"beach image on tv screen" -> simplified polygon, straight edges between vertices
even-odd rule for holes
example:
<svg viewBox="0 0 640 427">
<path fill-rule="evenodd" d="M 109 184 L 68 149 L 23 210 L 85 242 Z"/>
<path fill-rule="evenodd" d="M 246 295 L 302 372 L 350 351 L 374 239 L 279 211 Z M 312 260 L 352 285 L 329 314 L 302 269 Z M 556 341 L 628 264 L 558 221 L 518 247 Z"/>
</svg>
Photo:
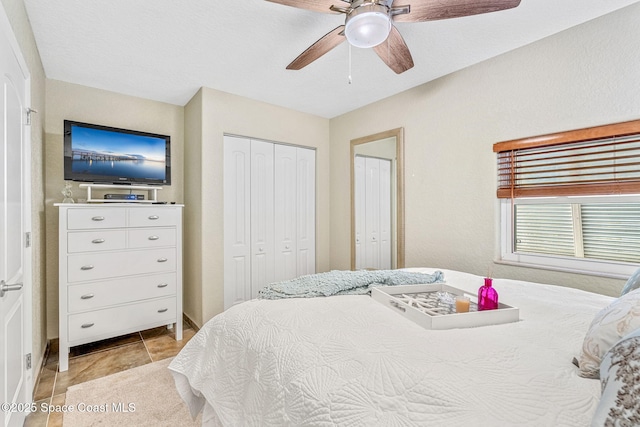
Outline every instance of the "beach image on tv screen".
<svg viewBox="0 0 640 427">
<path fill-rule="evenodd" d="M 166 143 L 165 138 L 116 132 L 77 126 L 72 126 L 72 171 L 75 173 L 113 177 L 126 177 L 130 179 L 151 180 L 165 180 L 165 157 Z"/>
</svg>

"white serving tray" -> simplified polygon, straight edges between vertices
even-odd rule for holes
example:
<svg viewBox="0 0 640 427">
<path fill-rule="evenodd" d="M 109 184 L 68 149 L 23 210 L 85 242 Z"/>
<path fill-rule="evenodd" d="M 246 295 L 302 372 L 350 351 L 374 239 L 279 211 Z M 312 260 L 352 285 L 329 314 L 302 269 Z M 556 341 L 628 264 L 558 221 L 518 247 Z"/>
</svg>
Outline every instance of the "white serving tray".
<svg viewBox="0 0 640 427">
<path fill-rule="evenodd" d="M 477 308 L 477 296 L 443 283 L 431 284 L 376 287 L 372 288 L 372 298 L 406 318 L 427 329 L 446 329 L 475 327 L 514 322 L 519 321 L 519 309 L 499 302 L 498 310 L 473 311 Z M 445 292 L 455 295 L 464 295 L 471 298 L 471 311 L 464 313 L 455 313 L 455 302 L 451 313 L 443 308 L 444 314 L 433 313 L 433 311 L 427 312 L 410 305 L 403 301 L 402 294 L 410 296 L 422 293 L 434 293 L 437 292 Z"/>
</svg>

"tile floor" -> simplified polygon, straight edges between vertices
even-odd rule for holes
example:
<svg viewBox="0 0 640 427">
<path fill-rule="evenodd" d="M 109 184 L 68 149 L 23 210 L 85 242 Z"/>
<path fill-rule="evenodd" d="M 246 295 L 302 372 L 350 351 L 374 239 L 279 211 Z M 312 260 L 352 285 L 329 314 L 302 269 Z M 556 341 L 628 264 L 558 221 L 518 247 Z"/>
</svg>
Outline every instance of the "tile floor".
<svg viewBox="0 0 640 427">
<path fill-rule="evenodd" d="M 65 403 L 66 390 L 70 386 L 140 366 L 176 355 L 196 331 L 185 321 L 182 341 L 176 341 L 173 329 L 167 329 L 165 326 L 71 348 L 68 372 L 58 372 L 58 356 L 57 339 L 51 342 L 35 388 L 34 400 L 39 410 L 43 402 L 52 405 L 61 405 Z M 38 411 L 29 415 L 26 420 L 25 427 L 62 427 L 62 413 L 58 412 L 47 413 Z"/>
</svg>

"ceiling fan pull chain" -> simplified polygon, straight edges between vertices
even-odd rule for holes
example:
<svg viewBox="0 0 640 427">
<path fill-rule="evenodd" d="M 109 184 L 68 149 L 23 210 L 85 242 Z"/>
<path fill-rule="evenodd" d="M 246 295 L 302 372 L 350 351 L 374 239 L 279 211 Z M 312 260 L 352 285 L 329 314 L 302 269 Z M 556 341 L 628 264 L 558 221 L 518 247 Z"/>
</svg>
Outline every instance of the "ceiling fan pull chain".
<svg viewBox="0 0 640 427">
<path fill-rule="evenodd" d="M 350 43 L 348 46 L 348 68 L 349 66 L 348 75 L 348 84 L 352 84 L 352 78 L 351 74 L 352 68 L 352 58 L 351 53 L 352 55 L 352 48 Z"/>
</svg>

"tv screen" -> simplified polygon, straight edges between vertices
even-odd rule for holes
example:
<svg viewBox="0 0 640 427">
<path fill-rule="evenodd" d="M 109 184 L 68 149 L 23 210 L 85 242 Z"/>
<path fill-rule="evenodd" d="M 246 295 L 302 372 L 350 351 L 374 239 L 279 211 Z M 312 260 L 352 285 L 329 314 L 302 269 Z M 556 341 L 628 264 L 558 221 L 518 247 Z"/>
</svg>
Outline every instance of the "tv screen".
<svg viewBox="0 0 640 427">
<path fill-rule="evenodd" d="M 170 136 L 149 133 L 65 120 L 64 125 L 64 180 L 112 184 L 128 184 L 171 185 Z"/>
</svg>

